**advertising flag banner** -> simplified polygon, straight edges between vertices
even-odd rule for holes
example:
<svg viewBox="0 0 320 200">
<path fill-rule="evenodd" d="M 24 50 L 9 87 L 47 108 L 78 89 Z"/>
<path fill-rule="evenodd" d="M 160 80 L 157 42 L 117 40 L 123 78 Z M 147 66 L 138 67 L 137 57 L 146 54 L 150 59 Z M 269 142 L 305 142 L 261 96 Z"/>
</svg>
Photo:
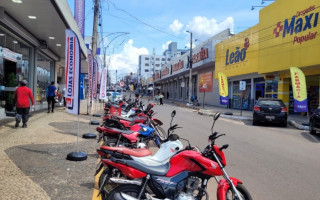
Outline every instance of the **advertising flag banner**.
<svg viewBox="0 0 320 200">
<path fill-rule="evenodd" d="M 94 58 L 93 66 L 92 79 L 92 91 L 93 99 L 96 100 L 97 96 L 97 62 Z"/>
<path fill-rule="evenodd" d="M 84 17 L 85 13 L 85 0 L 75 0 L 75 12 L 74 17 L 77 23 L 79 29 L 82 36 L 83 38 L 84 36 L 84 27 L 85 15 Z"/>
<path fill-rule="evenodd" d="M 88 83 L 89 86 L 88 87 L 89 101 L 92 102 L 92 82 L 93 66 L 93 58 L 92 51 L 89 49 L 87 49 L 88 55 L 88 81 L 89 85 Z"/>
<path fill-rule="evenodd" d="M 80 48 L 78 39 L 76 35 L 72 30 L 68 29 L 66 29 L 66 34 L 65 57 L 65 72 L 66 76 L 65 85 L 66 90 L 65 92 L 66 108 L 68 113 L 78 115 L 79 113 L 80 101 L 79 93 L 80 85 L 80 71 L 81 67 L 80 56 Z"/>
<path fill-rule="evenodd" d="M 225 74 L 221 72 L 218 72 L 219 90 L 220 100 L 220 104 L 223 105 L 228 105 L 228 83 L 227 78 Z"/>
<path fill-rule="evenodd" d="M 307 93 L 306 86 L 306 82 L 304 73 L 298 68 L 294 67 L 290 67 L 290 72 L 291 76 L 292 86 L 294 101 L 294 112 L 307 112 L 308 110 Z"/>
<path fill-rule="evenodd" d="M 106 99 L 106 86 L 107 82 L 106 84 L 107 80 L 107 69 L 105 66 L 104 68 L 101 75 L 100 90 L 99 99 Z"/>
</svg>

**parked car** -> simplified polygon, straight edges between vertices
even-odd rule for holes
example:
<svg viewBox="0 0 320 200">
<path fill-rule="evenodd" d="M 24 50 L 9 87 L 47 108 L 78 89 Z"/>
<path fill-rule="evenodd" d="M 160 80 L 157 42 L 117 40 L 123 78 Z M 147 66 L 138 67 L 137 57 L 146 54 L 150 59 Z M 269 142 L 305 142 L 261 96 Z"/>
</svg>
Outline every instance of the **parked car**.
<svg viewBox="0 0 320 200">
<path fill-rule="evenodd" d="M 309 126 L 309 130 L 310 134 L 317 134 L 315 133 L 320 132 L 320 109 L 315 109 L 310 118 Z"/>
<path fill-rule="evenodd" d="M 115 96 L 114 100 L 117 101 L 122 100 L 123 99 L 123 95 L 122 97 L 121 93 L 115 92 L 107 91 L 107 95 L 106 93 L 107 99 L 106 98 L 105 102 L 109 101 L 109 98 L 112 102 L 113 99 L 114 94 Z"/>
<path fill-rule="evenodd" d="M 260 123 L 267 123 L 267 122 L 280 124 L 281 126 L 286 127 L 287 125 L 287 109 L 285 105 L 281 99 L 267 98 L 262 98 L 260 99 L 259 99 L 254 107 L 253 116 L 253 125 L 257 125 Z"/>
</svg>

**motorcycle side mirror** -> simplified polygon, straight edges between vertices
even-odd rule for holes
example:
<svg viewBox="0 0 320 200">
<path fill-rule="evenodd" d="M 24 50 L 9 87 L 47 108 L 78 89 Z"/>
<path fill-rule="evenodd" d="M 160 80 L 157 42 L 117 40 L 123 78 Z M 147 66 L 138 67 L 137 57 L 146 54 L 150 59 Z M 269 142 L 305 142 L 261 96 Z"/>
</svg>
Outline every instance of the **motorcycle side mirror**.
<svg viewBox="0 0 320 200">
<path fill-rule="evenodd" d="M 171 114 L 172 119 L 176 114 L 176 111 L 174 109 Z"/>
<path fill-rule="evenodd" d="M 179 136 L 176 134 L 171 134 L 168 139 L 170 140 L 168 141 L 175 141 L 179 139 Z"/>
<path fill-rule="evenodd" d="M 216 113 L 213 118 L 213 123 L 211 129 L 212 134 L 213 132 L 213 128 L 216 120 L 220 117 L 220 113 Z"/>
<path fill-rule="evenodd" d="M 172 120 L 171 118 L 170 127 L 172 126 L 172 122 L 173 118 L 176 114 L 176 111 L 174 109 L 171 114 Z"/>
</svg>

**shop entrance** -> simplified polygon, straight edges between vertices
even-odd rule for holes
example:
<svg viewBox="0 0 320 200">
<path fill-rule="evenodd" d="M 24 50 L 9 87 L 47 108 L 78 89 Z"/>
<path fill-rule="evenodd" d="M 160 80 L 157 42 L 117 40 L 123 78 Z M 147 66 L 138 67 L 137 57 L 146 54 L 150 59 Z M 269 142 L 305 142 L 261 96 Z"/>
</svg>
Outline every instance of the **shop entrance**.
<svg viewBox="0 0 320 200">
<path fill-rule="evenodd" d="M 15 76 L 16 74 L 16 69 L 17 67 L 16 62 L 13 62 L 9 60 L 5 59 L 4 60 L 4 79 L 5 79 L 4 83 L 6 87 L 14 87 L 16 86 L 11 86 L 7 85 L 9 80 L 7 79 L 11 76 L 9 76 L 12 72 Z"/>
<path fill-rule="evenodd" d="M 265 83 L 255 83 L 255 101 L 256 101 L 260 98 L 264 98 L 265 96 Z"/>
</svg>

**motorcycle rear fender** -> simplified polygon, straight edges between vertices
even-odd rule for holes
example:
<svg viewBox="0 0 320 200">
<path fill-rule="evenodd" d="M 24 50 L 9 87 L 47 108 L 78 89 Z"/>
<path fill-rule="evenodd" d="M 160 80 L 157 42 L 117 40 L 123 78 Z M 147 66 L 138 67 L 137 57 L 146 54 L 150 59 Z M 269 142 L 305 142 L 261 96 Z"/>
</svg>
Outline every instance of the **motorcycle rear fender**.
<svg viewBox="0 0 320 200">
<path fill-rule="evenodd" d="M 116 163 L 111 161 L 112 160 L 106 159 L 102 159 L 102 161 L 104 164 L 104 165 L 108 167 L 111 166 L 118 169 L 126 176 L 132 179 L 142 178 L 146 177 L 146 174 L 140 171 L 133 168 L 120 163 Z"/>
<path fill-rule="evenodd" d="M 219 182 L 217 190 L 217 200 L 225 200 L 226 194 L 227 191 L 230 186 L 226 180 L 225 179 L 221 179 Z M 234 185 L 236 187 L 238 183 L 241 183 L 242 185 L 242 181 L 239 180 L 233 177 L 230 177 L 230 179 Z"/>
</svg>

